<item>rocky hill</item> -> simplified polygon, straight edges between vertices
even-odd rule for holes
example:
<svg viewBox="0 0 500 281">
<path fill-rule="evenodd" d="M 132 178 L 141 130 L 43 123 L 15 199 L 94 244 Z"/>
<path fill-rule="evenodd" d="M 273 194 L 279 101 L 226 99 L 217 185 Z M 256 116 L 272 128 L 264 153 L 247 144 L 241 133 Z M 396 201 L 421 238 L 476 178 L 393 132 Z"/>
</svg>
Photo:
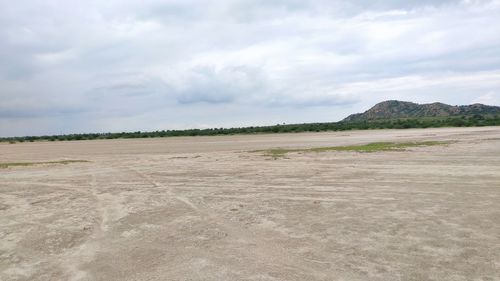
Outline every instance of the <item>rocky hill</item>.
<svg viewBox="0 0 500 281">
<path fill-rule="evenodd" d="M 490 106 L 481 104 L 477 104 L 458 106 L 453 106 L 441 103 L 422 104 L 393 100 L 380 102 L 370 109 L 363 113 L 353 114 L 344 119 L 343 121 L 360 121 L 386 119 L 409 118 L 434 117 L 466 116 L 475 115 L 495 115 L 500 114 L 500 107 L 496 106 Z"/>
</svg>

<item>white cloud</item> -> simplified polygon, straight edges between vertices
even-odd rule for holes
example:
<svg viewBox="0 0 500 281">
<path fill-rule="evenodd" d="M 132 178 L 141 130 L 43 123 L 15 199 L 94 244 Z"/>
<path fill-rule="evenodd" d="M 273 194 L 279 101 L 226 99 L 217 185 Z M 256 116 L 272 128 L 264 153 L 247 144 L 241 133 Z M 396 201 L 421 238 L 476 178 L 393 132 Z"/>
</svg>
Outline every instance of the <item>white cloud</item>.
<svg viewBox="0 0 500 281">
<path fill-rule="evenodd" d="M 500 1 L 436 1 L 426 0 L 394 1 L 342 0 L 288 1 L 227 1 L 169 0 L 89 1 L 77 3 L 38 0 L 27 2 L 0 2 L 0 135 L 30 134 L 36 132 L 57 133 L 100 130 L 159 129 L 210 125 L 223 126 L 340 120 L 349 113 L 365 109 L 374 103 L 389 98 L 421 102 L 438 101 L 456 104 L 483 101 L 498 105 L 500 65 Z"/>
<path fill-rule="evenodd" d="M 500 93 L 490 92 L 476 98 L 472 100 L 472 103 L 478 103 L 490 105 L 496 105 L 500 104 Z"/>
</svg>

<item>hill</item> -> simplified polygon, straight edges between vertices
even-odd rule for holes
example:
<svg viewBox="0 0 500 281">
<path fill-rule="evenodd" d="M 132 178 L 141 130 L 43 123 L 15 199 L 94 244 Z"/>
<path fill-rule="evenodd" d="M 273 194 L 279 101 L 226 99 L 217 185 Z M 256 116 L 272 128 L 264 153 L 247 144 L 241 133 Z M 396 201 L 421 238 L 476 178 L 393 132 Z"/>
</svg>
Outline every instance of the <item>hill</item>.
<svg viewBox="0 0 500 281">
<path fill-rule="evenodd" d="M 500 107 L 496 106 L 490 106 L 481 104 L 477 104 L 457 106 L 453 106 L 442 103 L 419 104 L 411 102 L 393 100 L 389 100 L 377 104 L 370 109 L 362 113 L 353 114 L 344 119 L 345 122 L 360 121 L 365 121 L 387 119 L 410 118 L 435 117 L 471 116 L 476 115 L 496 115 L 500 114 Z"/>
<path fill-rule="evenodd" d="M 342 121 L 338 122 L 309 123 L 297 124 L 283 124 L 268 126 L 261 126 L 226 128 L 193 129 L 179 130 L 166 130 L 147 132 L 140 132 L 89 133 L 77 134 L 36 136 L 0 137 L 0 143 L 5 142 L 9 143 L 43 141 L 69 141 L 82 140 L 105 139 L 149 138 L 160 137 L 199 136 L 274 133 L 288 133 L 334 131 L 377 129 L 434 128 L 443 127 L 500 126 L 500 107 L 476 104 L 468 106 L 453 106 L 437 103 L 421 105 L 409 102 L 393 101 L 387 101 L 378 104 L 371 109 L 364 113 L 351 115 Z"/>
</svg>

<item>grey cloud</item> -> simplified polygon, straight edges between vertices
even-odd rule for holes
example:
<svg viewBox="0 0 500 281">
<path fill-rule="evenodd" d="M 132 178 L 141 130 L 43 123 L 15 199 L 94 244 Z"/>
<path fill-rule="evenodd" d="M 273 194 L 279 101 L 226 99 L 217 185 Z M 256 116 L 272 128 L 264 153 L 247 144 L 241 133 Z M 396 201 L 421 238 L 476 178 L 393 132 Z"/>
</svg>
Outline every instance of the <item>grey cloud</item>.
<svg viewBox="0 0 500 281">
<path fill-rule="evenodd" d="M 40 117 L 67 117 L 71 115 L 77 115 L 85 112 L 88 110 L 82 105 L 74 104 L 63 102 L 52 101 L 43 103 L 37 103 L 36 101 L 32 100 L 28 102 L 21 100 L 15 100 L 8 102 L 5 101 L 0 104 L 0 119 L 4 118 L 9 119 L 37 118 Z"/>
<path fill-rule="evenodd" d="M 333 95 L 314 97 L 309 96 L 293 97 L 292 98 L 285 96 L 281 95 L 273 98 L 267 101 L 267 106 L 275 107 L 276 106 L 291 106 L 300 108 L 309 107 L 328 107 L 333 108 L 339 106 L 343 106 L 355 104 L 359 102 L 359 98 L 355 97 L 347 97 L 340 95 Z"/>
<path fill-rule="evenodd" d="M 497 0 L 457 1 L 412 0 L 408 1 L 328 0 L 229 1 L 171 0 L 86 1 L 78 2 L 33 0 L 28 2 L 0 1 L 0 135 L 29 134 L 42 131 L 51 132 L 106 130 L 127 130 L 127 123 L 134 129 L 146 128 L 161 129 L 211 125 L 218 126 L 272 122 L 333 121 L 387 98 L 420 101 L 438 101 L 452 103 L 469 103 L 475 100 L 498 101 L 500 90 L 497 76 L 500 71 L 500 4 Z M 42 125 L 34 119 L 44 120 Z"/>
<path fill-rule="evenodd" d="M 84 97 L 89 109 L 86 114 L 103 117 L 118 117 L 139 115 L 145 112 L 157 110 L 171 106 L 175 101 L 169 94 L 170 88 L 162 80 L 135 74 L 123 75 L 115 75 L 114 78 L 100 85 L 85 92 Z"/>
<path fill-rule="evenodd" d="M 201 3 L 195 4 L 189 1 L 171 1 L 169 2 L 158 2 L 148 6 L 140 8 L 137 17 L 143 19 L 154 19 L 159 20 L 163 22 L 170 23 L 174 23 L 178 21 L 185 23 L 196 20 L 198 18 L 203 17 L 202 11 L 210 5 L 208 0 L 205 4 Z"/>
<path fill-rule="evenodd" d="M 464 1 L 458 0 L 404 0 L 406 1 L 391 0 L 379 1 L 361 0 L 348 1 L 359 9 L 368 10 L 376 10 L 399 9 L 412 9 L 424 7 L 439 7 L 445 5 L 455 4 L 459 4 Z"/>
<path fill-rule="evenodd" d="M 60 117 L 67 118 L 68 116 L 80 114 L 87 112 L 84 108 L 74 108 L 64 107 L 60 108 L 56 107 L 50 107 L 48 108 L 37 108 L 33 109 L 25 108 L 21 111 L 13 109 L 0 109 L 0 118 L 14 119 L 36 118 L 41 117 Z"/>
<path fill-rule="evenodd" d="M 178 102 L 182 104 L 199 103 L 199 102 L 210 103 L 228 103 L 243 99 L 248 99 L 253 95 L 257 94 L 265 90 L 265 79 L 262 74 L 258 69 L 254 69 L 242 66 L 234 66 L 218 69 L 208 66 L 200 66 L 188 71 L 186 75 L 185 81 L 174 89 L 174 93 Z"/>
</svg>

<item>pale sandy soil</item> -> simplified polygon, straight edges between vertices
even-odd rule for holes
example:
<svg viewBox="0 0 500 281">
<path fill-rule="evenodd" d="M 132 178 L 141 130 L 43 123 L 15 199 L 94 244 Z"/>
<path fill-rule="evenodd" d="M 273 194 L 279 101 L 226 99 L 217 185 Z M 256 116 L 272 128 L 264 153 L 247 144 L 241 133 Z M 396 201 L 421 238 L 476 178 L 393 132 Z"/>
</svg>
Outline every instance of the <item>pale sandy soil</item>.
<svg viewBox="0 0 500 281">
<path fill-rule="evenodd" d="M 153 139 L 10 144 L 0 144 L 0 163 L 26 161 L 47 161 L 67 159 L 87 160 L 92 162 L 0 169 L 0 280 L 350 280 L 500 280 L 500 127 L 415 130 L 388 130 L 301 134 Z M 352 152 L 292 153 L 283 159 L 273 160 L 251 150 L 279 147 L 314 147 L 366 143 L 383 141 L 434 140 L 454 140 L 458 142 L 445 146 L 421 147 L 402 152 L 356 153 Z"/>
</svg>

